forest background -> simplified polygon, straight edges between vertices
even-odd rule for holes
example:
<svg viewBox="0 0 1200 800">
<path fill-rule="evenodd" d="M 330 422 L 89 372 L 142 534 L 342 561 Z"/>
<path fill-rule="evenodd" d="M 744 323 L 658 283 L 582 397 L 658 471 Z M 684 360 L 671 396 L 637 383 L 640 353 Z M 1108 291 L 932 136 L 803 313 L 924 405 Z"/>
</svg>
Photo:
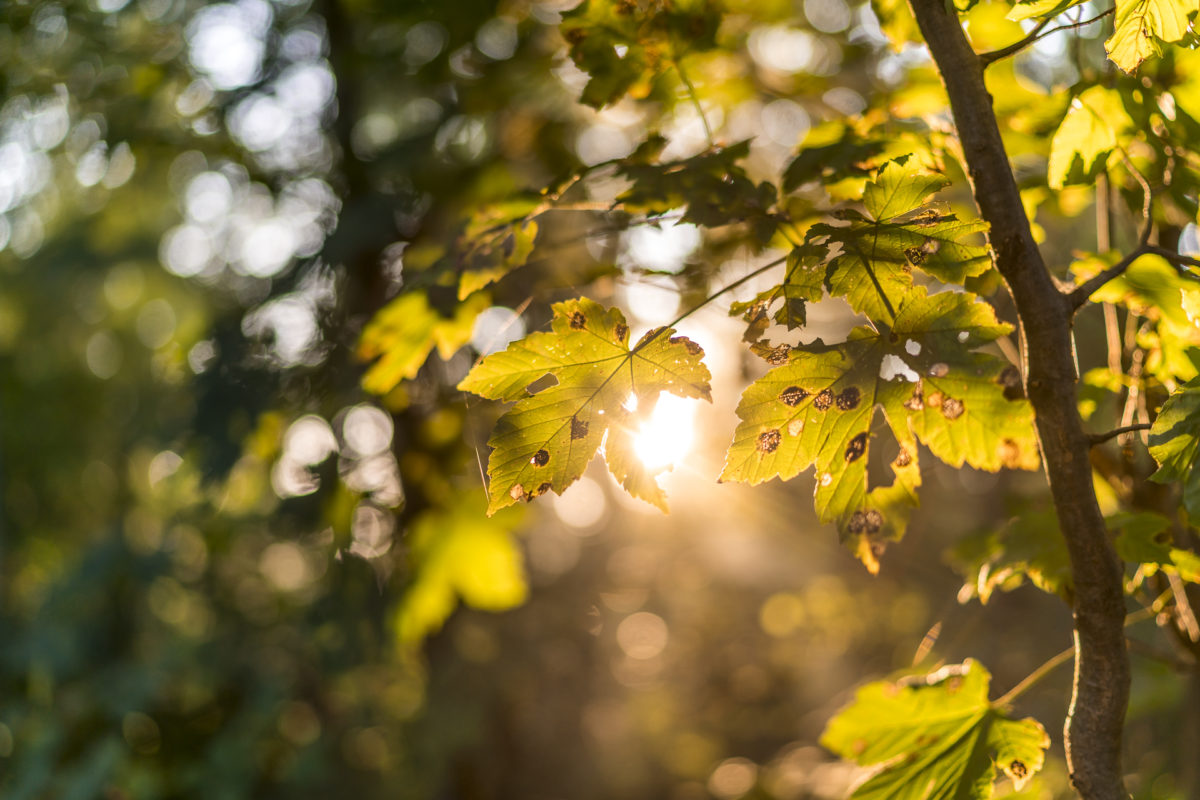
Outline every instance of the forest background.
<svg viewBox="0 0 1200 800">
<path fill-rule="evenodd" d="M 636 12 L 677 11 L 642 40 L 602 32 L 616 4 L 520 0 L 450 2 L 91 0 L 4 4 L 0 20 L 0 668 L 0 793 L 5 797 L 842 798 L 862 773 L 817 744 L 826 725 L 865 680 L 977 658 L 1003 693 L 1071 644 L 1068 569 L 1042 472 L 956 468 L 922 456 L 921 502 L 902 541 L 853 553 L 813 511 L 813 475 L 754 487 L 718 482 L 743 388 L 768 370 L 771 353 L 747 347 L 743 305 L 780 280 L 770 271 L 823 202 L 853 204 L 888 159 L 949 177 L 942 213 L 977 218 L 951 133 L 945 95 L 904 5 L 826 0 L 644 4 Z M 1196 254 L 1194 130 L 1175 130 L 1200 112 L 1200 66 L 1190 50 L 1153 58 L 1131 78 L 1105 57 L 1114 21 L 1092 2 L 1068 8 L 1045 39 L 1026 35 L 1058 6 L 980 2 L 964 12 L 974 47 L 991 53 L 1024 41 L 988 74 L 1035 233 L 1057 275 L 1068 281 L 1138 243 L 1143 192 L 1135 177 L 1167 156 L 1179 179 L 1156 186 L 1156 243 Z M 501 410 L 456 388 L 480 357 L 551 323 L 550 303 L 582 295 L 624 311 L 634 339 L 691 311 L 676 329 L 703 347 L 713 401 L 661 399 L 635 441 L 639 459 L 661 468 L 670 514 L 625 493 L 596 462 L 569 491 L 487 516 L 487 442 Z M 1186 352 L 1197 339 L 1185 275 L 1148 259 L 1077 321 L 1079 360 L 1110 367 L 1081 390 L 1097 430 L 1151 421 L 1168 392 L 1197 373 Z M 1130 628 L 1133 682 L 1124 740 L 1127 785 L 1137 798 L 1200 796 L 1200 689 L 1194 654 L 1155 628 L 1176 626 L 1152 595 Z M 1069 665 L 1042 678 L 1016 704 L 1051 733 L 1046 766 L 1021 792 L 1042 798 L 1070 795 L 1060 731 L 1070 692 Z M 805 342 L 841 340 L 862 319 L 838 299 L 808 304 L 787 296 Z M 1154 470 L 1141 435 L 1125 434 L 1098 450 L 1142 479 Z M 1098 482 L 1105 512 L 1123 509 L 1122 485 Z M 997 294 L 1001 281 L 988 271 L 970 291 Z M 1015 335 L 992 347 L 1019 362 Z M 1143 105 L 1112 100 L 1146 89 Z M 799 341 L 778 325 L 772 341 Z"/>
</svg>

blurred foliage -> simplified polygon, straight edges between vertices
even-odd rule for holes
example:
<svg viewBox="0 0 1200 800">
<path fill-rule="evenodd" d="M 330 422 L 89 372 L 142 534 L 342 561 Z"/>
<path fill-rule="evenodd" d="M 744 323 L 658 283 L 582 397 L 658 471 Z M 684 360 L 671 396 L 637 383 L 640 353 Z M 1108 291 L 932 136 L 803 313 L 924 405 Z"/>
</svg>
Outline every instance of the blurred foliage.
<svg viewBox="0 0 1200 800">
<path fill-rule="evenodd" d="M 976 656 L 1008 687 L 1069 642 L 1070 614 L 1036 591 L 994 594 L 985 609 L 958 607 L 959 577 L 940 558 L 970 530 L 988 538 L 966 561 L 977 593 L 1053 574 L 1037 547 L 1008 552 L 1009 532 L 1054 537 L 1053 524 L 1016 526 L 1045 501 L 1036 475 L 926 466 L 908 537 L 871 580 L 818 524 L 809 482 L 752 489 L 714 484 L 741 387 L 764 373 L 760 359 L 736 345 L 746 322 L 778 342 L 843 336 L 855 319 L 782 262 L 795 243 L 885 224 L 895 238 L 914 220 L 823 216 L 831 204 L 849 212 L 881 165 L 902 155 L 952 181 L 937 223 L 975 231 L 938 81 L 919 50 L 902 44 L 917 34 L 904 3 L 772 0 L 571 2 L 548 0 L 236 0 L 69 0 L 5 3 L 0 16 L 0 569 L 0 794 L 6 798 L 539 797 L 837 797 L 858 775 L 814 743 L 862 677 Z M 487 518 L 482 484 L 487 436 L 500 413 L 456 391 L 475 360 L 551 323 L 550 302 L 582 294 L 625 309 L 635 338 L 754 272 L 721 299 L 741 303 L 742 325 L 711 307 L 676 326 L 705 350 L 715 405 L 695 409 L 693 451 L 660 481 L 681 498 L 670 518 L 633 503 L 593 464 L 567 495 Z M 1154 219 L 1164 245 L 1196 235 L 1197 52 L 1169 47 L 1125 78 L 1105 67 L 1105 22 L 1072 29 L 988 70 L 1027 205 L 1060 277 L 1084 250 L 1111 264 L 1141 221 L 1141 175 L 1156 175 Z M 1080 350 L 1096 426 L 1145 421 L 1195 372 L 1188 354 L 1196 315 L 1185 274 L 1165 292 L 1150 257 L 1098 297 L 1109 309 L 1079 316 Z M 1131 559 L 1129 590 L 1172 630 L 1194 569 L 1195 535 L 1173 489 L 1145 482 L 1155 462 L 1124 439 L 1095 453 L 1109 513 L 1155 514 L 1156 525 L 1113 523 Z M 1194 791 L 1195 726 L 1177 713 L 1189 689 L 1158 660 L 1137 660 L 1127 764 L 1137 798 Z M 1022 6 L 979 2 L 964 15 L 979 49 L 1018 39 Z M 1125 116 L 1112 147 L 1079 140 L 1080 105 L 1115 92 Z M 1057 720 L 1068 676 L 1062 673 L 1022 698 L 1021 710 Z M 1040 777 L 1022 791 L 1046 798 L 1067 792 L 1057 736 Z M 1172 450 L 1164 469 L 1184 470 L 1194 454 L 1159 424 L 1150 441 Z M 997 278 L 971 265 L 968 290 L 994 297 Z M 1190 431 L 1189 388 L 1168 409 Z M 1098 204 L 1113 221 L 1108 241 L 1097 240 Z M 1116 329 L 1116 362 L 1095 345 Z M 1131 627 L 1148 651 L 1158 640 Z"/>
</svg>

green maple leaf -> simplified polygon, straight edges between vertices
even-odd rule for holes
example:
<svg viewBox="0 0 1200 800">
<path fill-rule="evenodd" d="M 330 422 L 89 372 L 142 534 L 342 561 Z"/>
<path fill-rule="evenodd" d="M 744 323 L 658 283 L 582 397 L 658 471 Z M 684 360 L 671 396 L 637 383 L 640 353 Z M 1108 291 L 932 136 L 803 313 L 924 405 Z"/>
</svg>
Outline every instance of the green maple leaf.
<svg viewBox="0 0 1200 800">
<path fill-rule="evenodd" d="M 1196 463 L 1200 455 L 1200 377 L 1190 381 L 1170 396 L 1164 404 L 1150 431 L 1149 450 L 1160 466 L 1150 479 L 1160 483 L 1182 480 L 1184 505 L 1192 520 L 1200 520 L 1200 469 Z"/>
<path fill-rule="evenodd" d="M 582 298 L 555 304 L 552 331 L 535 333 L 484 359 L 472 369 L 457 388 L 492 399 L 515 403 L 499 420 L 488 444 L 493 448 L 489 461 L 489 512 L 552 491 L 560 493 L 579 478 L 603 441 L 609 468 L 629 493 L 666 510 L 665 496 L 652 474 L 636 457 L 632 449 L 636 424 L 664 390 L 682 397 L 710 399 L 710 374 L 702 362 L 703 351 L 696 343 L 665 327 L 648 332 L 632 349 L 629 345 L 629 328 L 621 312 Z M 531 395 L 526 388 L 551 374 L 556 384 Z"/>
<path fill-rule="evenodd" d="M 527 594 L 521 551 L 512 533 L 523 516 L 514 509 L 490 519 L 482 514 L 482 501 L 469 500 L 450 509 L 435 509 L 421 513 L 406 536 L 412 572 L 411 581 L 398 607 L 394 622 L 399 639 L 405 643 L 417 643 L 427 635 L 438 630 L 453 611 L 459 599 L 473 608 L 499 612 L 523 603 Z"/>
<path fill-rule="evenodd" d="M 1149 512 L 1119 512 L 1106 518 L 1106 525 L 1117 534 L 1114 543 L 1117 554 L 1122 560 L 1141 565 L 1140 576 L 1151 576 L 1160 568 L 1177 574 L 1185 580 L 1192 582 L 1200 582 L 1200 556 L 1191 551 L 1172 546 L 1170 535 L 1171 520 L 1160 514 Z"/>
<path fill-rule="evenodd" d="M 1160 55 L 1162 43 L 1177 42 L 1184 38 L 1189 28 L 1189 18 L 1199 10 L 1196 0 L 1117 0 L 1113 34 L 1104 44 L 1111 60 L 1126 73 L 1132 73 L 1144 59 Z"/>
<path fill-rule="evenodd" d="M 730 316 L 741 316 L 747 324 L 747 330 L 743 338 L 749 342 L 759 342 L 772 321 L 793 330 L 806 324 L 807 303 L 821 300 L 823 296 L 824 259 L 828 251 L 824 246 L 807 243 L 793 249 L 787 256 L 785 278 L 779 285 L 761 292 L 752 299 L 731 304 Z M 779 300 L 783 300 L 774 313 L 769 313 L 772 307 Z"/>
<path fill-rule="evenodd" d="M 1118 145 L 1119 138 L 1132 124 L 1117 91 L 1094 85 L 1074 99 L 1052 140 L 1048 163 L 1048 181 L 1051 188 L 1060 189 L 1066 184 L 1090 183 L 1105 165 L 1109 155 Z"/>
<path fill-rule="evenodd" d="M 947 292 L 927 296 L 923 287 L 912 287 L 898 310 L 892 328 L 855 328 L 844 343 L 830 346 L 819 342 L 765 353 L 777 366 L 745 390 L 738 407 L 739 424 L 721 478 L 754 484 L 777 477 L 787 480 L 814 465 L 817 473 L 815 504 L 821 521 L 836 521 L 842 535 L 873 572 L 881 542 L 902 536 L 908 508 L 915 504 L 918 478 L 916 439 L 947 464 L 995 471 L 1002 467 L 1033 469 L 1038 464 L 1031 409 L 1021 395 L 1017 370 L 996 357 L 973 350 L 1007 333 L 1011 327 L 997 322 L 991 307 L 970 294 Z M 886 425 L 901 449 L 891 465 L 895 480 L 891 486 L 868 487 L 867 468 L 877 407 L 882 409 Z"/>
<path fill-rule="evenodd" d="M 443 359 L 447 359 L 470 340 L 476 317 L 491 304 L 486 294 L 475 294 L 457 306 L 453 317 L 444 317 L 431 306 L 426 292 L 415 291 L 398 296 L 377 313 L 364 329 L 358 345 L 357 356 L 364 361 L 379 359 L 363 374 L 362 383 L 364 390 L 377 394 L 386 394 L 403 380 L 415 377 L 435 346 Z"/>
<path fill-rule="evenodd" d="M 821 744 L 844 758 L 878 770 L 852 792 L 854 800 L 987 800 L 991 797 L 997 768 L 1010 778 L 1018 791 L 1042 768 L 1049 738 L 1041 724 L 1030 718 L 1015 720 L 987 698 L 991 675 L 978 662 L 969 659 L 958 665 L 944 668 L 932 674 L 868 684 L 858 691 L 853 702 L 830 721 L 821 739 Z"/>
<path fill-rule="evenodd" d="M 823 240 L 827 247 L 839 246 L 841 252 L 828 263 L 824 283 L 831 295 L 844 296 L 853 308 L 876 320 L 894 319 L 898 303 L 913 286 L 912 270 L 915 266 L 943 283 L 958 283 L 987 271 L 991 261 L 986 246 L 962 241 L 987 231 L 988 225 L 981 221 L 965 221 L 925 204 L 932 194 L 949 184 L 941 175 L 922 173 L 905 167 L 906 159 L 899 159 L 886 163 L 864 189 L 862 201 L 867 215 L 848 209 L 838 214 L 848 225 L 817 224 L 808 233 L 809 241 Z"/>
<path fill-rule="evenodd" d="M 965 581 L 958 598 L 976 597 L 985 605 L 995 591 L 1011 591 L 1024 584 L 1027 580 L 1043 591 L 1059 595 L 1068 603 L 1074 601 L 1068 554 L 1054 511 L 1022 511 L 998 530 L 985 530 L 960 540 L 950 552 L 950 558 Z"/>
</svg>

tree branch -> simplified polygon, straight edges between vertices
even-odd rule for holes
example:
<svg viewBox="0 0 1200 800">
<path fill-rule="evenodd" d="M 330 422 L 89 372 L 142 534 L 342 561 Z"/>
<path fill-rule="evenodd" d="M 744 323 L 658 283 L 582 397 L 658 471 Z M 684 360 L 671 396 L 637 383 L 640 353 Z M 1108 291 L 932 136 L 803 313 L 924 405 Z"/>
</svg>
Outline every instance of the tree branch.
<svg viewBox="0 0 1200 800">
<path fill-rule="evenodd" d="M 1120 435 L 1144 430 L 1148 430 L 1153 426 L 1149 423 L 1137 423 L 1120 427 L 1104 433 L 1096 434 L 1090 434 L 1089 439 L 1092 445 L 1100 444 L 1105 442 Z"/>
<path fill-rule="evenodd" d="M 1068 549 L 1074 586 L 1075 660 L 1073 696 L 1067 720 L 1065 746 L 1073 787 L 1086 800 L 1125 800 L 1120 761 L 1122 727 L 1128 701 L 1130 674 L 1123 630 L 1124 602 L 1121 565 L 1112 548 L 1096 498 L 1088 456 L 1091 444 L 1078 414 L 1070 311 L 1036 247 L 1004 146 L 984 78 L 984 63 L 969 45 L 955 11 L 940 0 L 908 0 L 946 88 L 979 214 L 990 224 L 989 240 L 995 263 L 1011 291 L 1026 343 L 1027 395 L 1034 409 L 1037 429 L 1058 519 Z"/>
<path fill-rule="evenodd" d="M 1045 26 L 1049 24 L 1051 18 L 1044 19 L 1035 26 L 1026 37 L 1001 49 L 980 54 L 979 58 L 984 67 L 1010 56 L 1014 55 L 1037 41 L 1056 33 L 1085 26 L 1095 22 L 1113 13 L 1116 8 L 1111 8 L 1094 17 L 1080 22 L 1057 26 L 1043 33 Z"/>
</svg>

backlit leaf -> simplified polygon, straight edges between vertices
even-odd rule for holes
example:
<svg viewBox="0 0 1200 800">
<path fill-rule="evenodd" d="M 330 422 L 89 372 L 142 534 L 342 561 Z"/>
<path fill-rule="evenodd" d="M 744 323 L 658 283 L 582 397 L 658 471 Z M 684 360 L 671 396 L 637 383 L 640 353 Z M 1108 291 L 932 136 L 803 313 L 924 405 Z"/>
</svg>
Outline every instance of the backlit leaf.
<svg viewBox="0 0 1200 800">
<path fill-rule="evenodd" d="M 1048 165 L 1048 181 L 1051 188 L 1060 189 L 1067 184 L 1090 183 L 1104 167 L 1108 156 L 1118 145 L 1119 137 L 1132 124 L 1117 92 L 1100 86 L 1092 86 L 1073 100 L 1051 143 Z"/>
<path fill-rule="evenodd" d="M 1160 55 L 1162 43 L 1179 42 L 1188 31 L 1190 16 L 1200 8 L 1196 0 L 1117 0 L 1113 34 L 1104 44 L 1111 60 L 1125 72 L 1133 72 L 1144 59 Z"/>
<path fill-rule="evenodd" d="M 521 554 L 512 534 L 522 515 L 512 510 L 489 519 L 484 515 L 481 502 L 468 501 L 447 509 L 437 509 L 425 512 L 417 518 L 407 536 L 413 578 L 399 606 L 395 623 L 398 636 L 405 643 L 416 643 L 440 629 L 459 601 L 480 610 L 499 611 L 520 605 L 526 598 L 527 590 Z"/>
<path fill-rule="evenodd" d="M 535 333 L 484 359 L 472 369 L 457 388 L 492 399 L 515 403 L 499 420 L 489 442 L 489 512 L 552 491 L 560 493 L 579 478 L 603 441 L 610 470 L 630 493 L 665 509 L 665 498 L 654 479 L 634 457 L 632 441 L 639 414 L 651 408 L 662 390 L 684 397 L 710 399 L 709 372 L 702 362 L 703 352 L 697 344 L 666 327 L 650 331 L 633 347 L 629 348 L 629 329 L 622 314 L 585 298 L 555 304 L 552 331 Z M 550 374 L 557 383 L 530 395 L 527 386 Z"/>
<path fill-rule="evenodd" d="M 1073 591 L 1068 554 L 1055 513 L 1051 511 L 1023 511 L 998 530 L 987 530 L 960 540 L 949 553 L 952 563 L 965 580 L 959 595 L 960 602 L 976 596 L 985 605 L 996 591 L 1010 591 L 1024 584 L 1027 580 L 1043 591 L 1059 595 L 1068 603 L 1072 602 Z"/>
<path fill-rule="evenodd" d="M 844 343 L 832 346 L 819 342 L 774 352 L 776 367 L 746 389 L 737 408 L 739 423 L 721 478 L 754 484 L 776 477 L 786 480 L 815 465 L 817 473 L 815 505 L 821 521 L 838 521 L 839 531 L 861 558 L 864 543 L 873 544 L 902 535 L 906 508 L 914 504 L 919 477 L 916 466 L 916 438 L 947 464 L 995 471 L 1002 467 L 1031 469 L 1038 465 L 1031 410 L 1019 391 L 1020 379 L 1014 368 L 997 358 L 973 350 L 1005 334 L 1010 327 L 997 322 L 991 307 L 969 294 L 945 292 L 928 297 L 922 287 L 912 287 L 899 309 L 892 329 L 855 328 Z M 896 481 L 889 487 L 868 487 L 867 468 L 876 409 L 882 408 L 885 423 L 901 449 L 891 465 Z M 863 559 L 870 569 L 874 559 Z"/>
<path fill-rule="evenodd" d="M 990 674 L 977 662 L 969 659 L 960 665 L 948 666 L 932 674 L 872 683 L 860 688 L 853 702 L 830 721 L 820 743 L 844 758 L 877 770 L 851 794 L 857 800 L 986 800 L 991 797 L 997 769 L 1010 778 L 1018 791 L 1042 768 L 1050 739 L 1040 724 L 1031 718 L 1014 720 L 988 700 Z"/>
<path fill-rule="evenodd" d="M 490 305 L 490 300 L 485 294 L 475 294 L 457 306 L 453 317 L 444 317 L 430 306 L 427 293 L 415 291 L 398 296 L 376 314 L 364 329 L 358 346 L 357 355 L 363 361 L 378 359 L 363 375 L 362 384 L 365 391 L 385 395 L 403 380 L 414 378 L 436 345 L 442 358 L 447 359 L 470 340 L 476 317 Z"/>
<path fill-rule="evenodd" d="M 1162 483 L 1180 480 L 1183 486 L 1183 501 L 1191 520 L 1200 520 L 1200 468 L 1196 463 L 1200 453 L 1200 378 L 1196 378 L 1186 384 L 1168 398 L 1151 428 L 1149 439 L 1149 451 L 1161 467 L 1151 476 L 1151 480 Z"/>
<path fill-rule="evenodd" d="M 810 229 L 808 239 L 842 251 L 829 262 L 824 283 L 831 294 L 845 297 L 853 308 L 879 321 L 894 318 L 899 302 L 913 287 L 912 269 L 916 267 L 944 283 L 960 283 L 987 270 L 991 260 L 983 242 L 969 243 L 988 229 L 983 221 L 965 221 L 924 204 L 933 193 L 949 184 L 943 177 L 906 168 L 904 158 L 886 163 L 864 190 L 862 201 L 868 216 L 849 209 L 840 215 L 849 225 L 817 224 Z"/>
</svg>

